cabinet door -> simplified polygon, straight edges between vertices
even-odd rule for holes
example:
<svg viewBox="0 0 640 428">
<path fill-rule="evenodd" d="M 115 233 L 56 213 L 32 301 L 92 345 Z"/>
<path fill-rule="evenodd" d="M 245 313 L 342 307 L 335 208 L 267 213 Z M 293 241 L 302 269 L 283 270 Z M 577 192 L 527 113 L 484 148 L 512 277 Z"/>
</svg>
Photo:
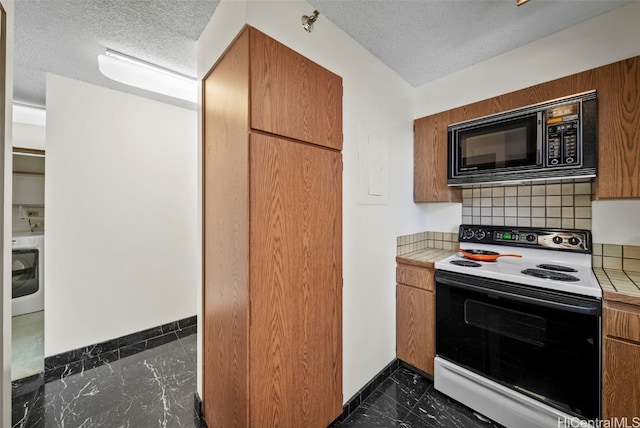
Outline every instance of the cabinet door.
<svg viewBox="0 0 640 428">
<path fill-rule="evenodd" d="M 640 130 L 640 56 L 629 59 L 605 66 L 596 69 L 598 98 L 599 125 L 598 148 L 599 160 L 595 191 L 596 199 L 619 198 L 640 198 L 640 146 L 637 141 Z"/>
<path fill-rule="evenodd" d="M 396 327 L 397 347 L 397 357 L 402 360 L 427 373 L 433 375 L 434 369 L 435 345 L 435 319 L 434 315 L 435 305 L 433 292 L 398 284 L 397 289 Z"/>
<path fill-rule="evenodd" d="M 414 124 L 414 202 L 460 202 L 462 198 L 461 189 L 447 186 L 447 172 L 448 154 L 447 150 L 448 144 L 447 139 L 448 113 L 444 112 L 436 115 L 429 116 L 416 120 Z"/>
<path fill-rule="evenodd" d="M 342 411 L 342 253 L 342 210 L 341 181 L 342 167 L 341 154 L 335 151 L 252 133 L 250 139 L 250 205 L 250 263 L 251 291 L 250 314 L 250 417 L 252 427 L 326 428 Z"/>
<path fill-rule="evenodd" d="M 627 417 L 630 424 L 633 417 L 640 417 L 640 345 L 606 337 L 604 343 L 603 398 L 603 416 L 604 420 Z"/>
<path fill-rule="evenodd" d="M 434 273 L 434 269 L 430 269 L 422 267 L 400 264 L 398 264 L 396 270 L 396 282 L 399 284 L 407 285 L 431 291 L 434 291 L 435 286 Z"/>
<path fill-rule="evenodd" d="M 255 29 L 251 28 L 250 56 L 251 60 L 251 128 L 339 150 L 342 150 L 342 79 L 329 71 Z"/>
</svg>

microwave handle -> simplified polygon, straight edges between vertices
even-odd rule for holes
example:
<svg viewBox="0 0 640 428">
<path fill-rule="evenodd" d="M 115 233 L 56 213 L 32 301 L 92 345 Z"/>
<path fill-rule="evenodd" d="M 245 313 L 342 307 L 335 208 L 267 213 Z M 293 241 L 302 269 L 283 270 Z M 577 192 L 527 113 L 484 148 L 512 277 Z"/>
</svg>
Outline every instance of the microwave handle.
<svg viewBox="0 0 640 428">
<path fill-rule="evenodd" d="M 543 133 L 543 113 L 538 111 L 537 116 L 537 153 L 536 151 L 537 157 L 537 166 L 543 166 L 543 158 L 542 160 L 543 152 L 543 142 L 545 139 Z"/>
</svg>

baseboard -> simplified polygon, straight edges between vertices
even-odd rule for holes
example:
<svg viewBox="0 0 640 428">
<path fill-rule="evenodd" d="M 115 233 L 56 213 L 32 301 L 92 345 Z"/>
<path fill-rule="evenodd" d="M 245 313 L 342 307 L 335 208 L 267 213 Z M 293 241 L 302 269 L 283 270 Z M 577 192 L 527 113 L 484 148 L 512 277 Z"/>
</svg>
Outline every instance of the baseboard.
<svg viewBox="0 0 640 428">
<path fill-rule="evenodd" d="M 194 406 L 195 418 L 197 422 L 199 422 L 198 428 L 208 428 L 208 426 L 205 420 L 204 420 L 202 408 L 202 401 L 200 397 L 199 396 L 198 392 L 194 392 Z"/>
<path fill-rule="evenodd" d="M 45 383 L 98 367 L 175 340 L 196 333 L 197 325 L 196 315 L 176 321 L 99 343 L 72 350 L 45 358 L 44 367 L 44 379 Z"/>
<path fill-rule="evenodd" d="M 343 412 L 329 427 L 337 426 L 338 425 L 349 417 L 361 403 L 367 399 L 400 365 L 400 361 L 396 358 L 387 365 L 368 382 L 343 405 Z"/>
</svg>

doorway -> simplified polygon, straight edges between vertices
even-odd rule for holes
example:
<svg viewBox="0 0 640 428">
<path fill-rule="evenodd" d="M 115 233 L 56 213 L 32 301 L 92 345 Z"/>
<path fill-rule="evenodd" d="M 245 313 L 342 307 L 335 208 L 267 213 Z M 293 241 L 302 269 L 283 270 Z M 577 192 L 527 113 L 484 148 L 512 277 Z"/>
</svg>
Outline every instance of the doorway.
<svg viewBox="0 0 640 428">
<path fill-rule="evenodd" d="M 11 381 L 23 381 L 44 372 L 44 195 L 44 172 L 45 156 L 43 150 L 24 148 L 13 148 L 12 244 L 12 319 L 12 348 Z M 20 125 L 16 124 L 15 132 L 20 132 Z"/>
</svg>

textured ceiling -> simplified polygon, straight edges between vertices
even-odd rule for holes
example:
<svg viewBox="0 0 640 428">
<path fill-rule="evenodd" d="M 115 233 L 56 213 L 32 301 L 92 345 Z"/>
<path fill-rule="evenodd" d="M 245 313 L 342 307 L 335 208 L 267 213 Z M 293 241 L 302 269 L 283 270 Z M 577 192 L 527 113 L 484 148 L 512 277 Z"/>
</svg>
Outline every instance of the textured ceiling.
<svg viewBox="0 0 640 428">
<path fill-rule="evenodd" d="M 45 71 L 51 73 L 192 108 L 191 103 L 133 88 L 113 81 L 103 76 L 98 69 L 97 56 L 109 48 L 191 76 L 196 76 L 197 40 L 218 5 L 218 0 L 15 0 L 14 101 L 45 106 Z"/>
<path fill-rule="evenodd" d="M 217 7 L 219 0 L 15 0 L 15 26 L 14 101 L 45 106 L 45 72 L 52 73 L 194 109 L 192 103 L 126 86 L 102 76 L 97 67 L 97 56 L 109 48 L 191 76 L 196 76 L 197 40 Z M 308 0 L 321 14 L 316 25 L 321 27 L 323 19 L 329 19 L 415 87 L 419 86 L 630 2 L 613 0 L 533 0 L 518 8 L 512 0 Z"/>
<path fill-rule="evenodd" d="M 342 29 L 413 86 L 419 86 L 451 73 L 488 59 L 633 1 L 597 0 L 532 0 L 518 8 L 514 0 L 308 0 L 321 14 Z M 322 25 L 320 17 L 316 25 Z M 543 68 L 549 64 L 539 64 Z"/>
</svg>

